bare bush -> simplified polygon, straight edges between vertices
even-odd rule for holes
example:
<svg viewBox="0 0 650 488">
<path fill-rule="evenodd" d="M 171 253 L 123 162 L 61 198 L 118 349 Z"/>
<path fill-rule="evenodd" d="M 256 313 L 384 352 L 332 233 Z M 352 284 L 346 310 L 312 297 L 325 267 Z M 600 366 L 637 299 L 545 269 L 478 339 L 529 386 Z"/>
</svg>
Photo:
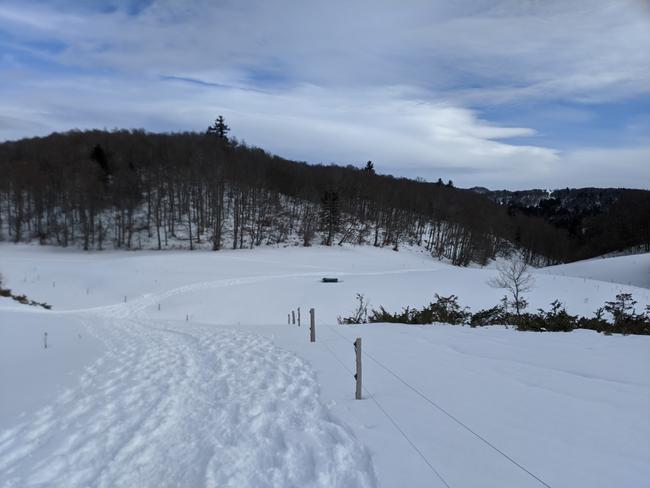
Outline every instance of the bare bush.
<svg viewBox="0 0 650 488">
<path fill-rule="evenodd" d="M 534 279 L 530 272 L 528 266 L 521 256 L 517 256 L 508 261 L 498 263 L 496 267 L 499 275 L 487 281 L 490 287 L 506 289 L 509 293 L 512 299 L 509 303 L 515 310 L 518 317 L 527 306 L 527 302 L 522 294 L 531 290 L 534 284 Z"/>
<path fill-rule="evenodd" d="M 346 317 L 341 317 L 339 316 L 337 320 L 340 325 L 347 324 L 360 324 L 368 322 L 368 311 L 369 303 L 365 299 L 364 294 L 357 293 L 356 296 L 358 302 L 355 310 L 352 316 Z"/>
</svg>

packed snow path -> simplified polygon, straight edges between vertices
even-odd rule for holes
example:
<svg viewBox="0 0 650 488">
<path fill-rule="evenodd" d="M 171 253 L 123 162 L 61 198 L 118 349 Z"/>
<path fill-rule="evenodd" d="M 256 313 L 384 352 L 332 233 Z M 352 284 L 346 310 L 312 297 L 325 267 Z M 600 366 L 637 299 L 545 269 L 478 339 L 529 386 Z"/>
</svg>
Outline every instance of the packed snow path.
<svg viewBox="0 0 650 488">
<path fill-rule="evenodd" d="M 82 313 L 83 320 L 107 343 L 108 353 L 85 371 L 77 388 L 68 390 L 53 403 L 0 436 L 0 470 L 3 487 L 54 486 L 79 487 L 187 486 L 242 487 L 287 486 L 372 486 L 376 484 L 370 456 L 349 431 L 332 420 L 319 399 L 319 390 L 310 367 L 299 358 L 274 346 L 268 339 L 236 331 L 165 321 L 152 321 L 137 313 L 143 301 Z"/>
</svg>

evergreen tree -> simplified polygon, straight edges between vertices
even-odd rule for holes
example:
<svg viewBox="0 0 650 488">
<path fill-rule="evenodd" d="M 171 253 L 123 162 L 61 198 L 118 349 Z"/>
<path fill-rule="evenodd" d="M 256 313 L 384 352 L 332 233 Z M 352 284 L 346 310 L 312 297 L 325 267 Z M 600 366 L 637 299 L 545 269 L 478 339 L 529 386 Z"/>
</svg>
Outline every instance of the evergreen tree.
<svg viewBox="0 0 650 488">
<path fill-rule="evenodd" d="M 90 157 L 93 161 L 97 162 L 101 169 L 102 173 L 102 182 L 105 184 L 109 184 L 112 174 L 107 155 L 103 149 L 100 144 L 96 144 L 91 153 Z"/>
<path fill-rule="evenodd" d="M 325 236 L 325 244 L 330 247 L 335 233 L 339 230 L 340 220 L 339 195 L 337 191 L 325 191 L 321 200 L 321 228 L 324 232 Z"/>
<path fill-rule="evenodd" d="M 226 124 L 223 116 L 219 115 L 215 121 L 213 125 L 209 126 L 207 130 L 207 134 L 215 135 L 219 138 L 223 140 L 228 140 L 227 134 L 230 130 L 230 127 Z"/>
<path fill-rule="evenodd" d="M 616 300 L 607 302 L 604 308 L 612 317 L 615 325 L 618 325 L 633 318 L 635 314 L 634 307 L 637 302 L 633 299 L 631 294 L 627 293 L 621 293 L 616 295 Z"/>
</svg>

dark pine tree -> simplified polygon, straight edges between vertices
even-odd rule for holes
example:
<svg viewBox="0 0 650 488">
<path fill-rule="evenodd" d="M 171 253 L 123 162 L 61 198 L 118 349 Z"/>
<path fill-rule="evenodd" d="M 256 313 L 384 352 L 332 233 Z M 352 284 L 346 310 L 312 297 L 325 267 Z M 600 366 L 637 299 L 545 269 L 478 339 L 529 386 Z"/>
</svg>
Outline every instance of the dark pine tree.
<svg viewBox="0 0 650 488">
<path fill-rule="evenodd" d="M 226 125 L 224 117 L 220 114 L 215 121 L 213 125 L 209 126 L 206 132 L 211 135 L 215 135 L 219 138 L 223 140 L 228 140 L 227 134 L 230 130 L 230 126 Z"/>
<path fill-rule="evenodd" d="M 109 184 L 111 177 L 111 169 L 109 164 L 107 155 L 103 149 L 100 144 L 96 144 L 91 153 L 90 157 L 93 161 L 97 162 L 100 167 L 102 171 L 102 182 L 105 184 Z"/>
<path fill-rule="evenodd" d="M 323 230 L 325 237 L 325 243 L 327 246 L 331 246 L 334 235 L 338 231 L 340 223 L 339 193 L 335 191 L 325 191 L 321 200 L 321 229 Z"/>
</svg>

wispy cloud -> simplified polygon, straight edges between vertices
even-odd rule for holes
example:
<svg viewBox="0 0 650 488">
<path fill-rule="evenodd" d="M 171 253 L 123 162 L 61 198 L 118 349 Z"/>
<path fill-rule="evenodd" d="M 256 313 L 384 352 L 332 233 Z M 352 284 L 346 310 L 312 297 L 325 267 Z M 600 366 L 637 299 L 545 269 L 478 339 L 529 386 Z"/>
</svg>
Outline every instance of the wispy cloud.
<svg viewBox="0 0 650 488">
<path fill-rule="evenodd" d="M 584 145 L 560 151 L 554 140 L 517 115 L 521 104 L 534 105 L 541 110 L 564 102 L 574 104 L 563 112 L 546 110 L 559 124 L 590 125 L 599 104 L 650 97 L 650 12 L 641 0 L 582 0 L 537 2 L 524 0 L 395 3 L 388 1 L 328 2 L 266 1 L 120 1 L 85 4 L 63 2 L 6 2 L 0 5 L 0 27 L 13 45 L 30 46 L 29 59 L 13 47 L 0 67 L 0 77 L 13 80 L 0 90 L 0 110 L 16 119 L 34 121 L 33 129 L 19 124 L 0 126 L 0 139 L 72 127 L 142 126 L 152 130 L 201 129 L 218 113 L 225 114 L 239 137 L 288 157 L 311 161 L 359 162 L 372 159 L 388 172 L 433 178 L 457 175 L 462 185 L 533 186 L 542 181 L 562 186 L 580 184 L 588 175 L 566 170 L 567 163 L 579 168 L 584 157 L 600 158 Z M 645 141 L 637 139 L 636 147 L 618 148 L 617 158 L 627 158 L 631 174 L 645 175 L 639 164 Z M 482 117 L 485 107 L 504 106 L 498 121 Z M 611 169 L 610 177 L 625 181 Z"/>
</svg>

